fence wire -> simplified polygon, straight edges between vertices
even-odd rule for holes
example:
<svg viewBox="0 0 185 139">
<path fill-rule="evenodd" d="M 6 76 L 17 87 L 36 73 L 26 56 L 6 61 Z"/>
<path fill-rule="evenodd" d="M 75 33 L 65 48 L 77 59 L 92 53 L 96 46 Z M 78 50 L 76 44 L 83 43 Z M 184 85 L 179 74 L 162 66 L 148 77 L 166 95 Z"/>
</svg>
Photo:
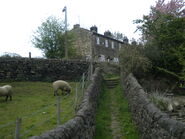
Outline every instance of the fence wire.
<svg viewBox="0 0 185 139">
<path fill-rule="evenodd" d="M 89 83 L 90 79 L 90 65 L 88 69 L 85 73 L 84 72 L 80 80 L 76 81 L 75 90 L 75 94 L 73 98 L 72 99 L 74 100 L 73 103 L 68 105 L 68 107 L 62 108 L 61 106 L 61 117 L 62 115 L 61 121 L 63 121 L 66 117 L 66 115 L 68 115 L 73 112 L 71 111 L 70 111 L 64 115 L 62 114 L 65 108 L 66 109 L 70 109 L 72 107 L 74 109 L 74 113 L 78 109 L 83 98 L 85 90 L 87 87 Z M 21 129 L 20 137 L 22 138 L 29 134 L 30 133 L 36 128 L 43 125 L 44 124 L 48 122 L 53 119 L 57 119 L 57 114 L 55 113 L 54 115 L 50 117 L 43 121 L 37 123 L 33 125 L 29 128 L 27 130 Z M 40 114 L 42 114 L 42 112 L 47 110 L 54 106 L 56 107 L 57 106 L 57 102 L 56 102 L 49 104 L 38 110 L 30 114 L 24 115 L 21 118 L 23 123 L 20 124 L 24 124 L 25 121 L 32 118 L 32 117 L 37 116 Z M 14 121 L 7 123 L 3 125 L 0 125 L 0 130 L 4 128 L 6 128 L 10 126 L 15 128 L 15 126 L 16 122 Z M 0 135 L 0 138 L 14 138 L 15 134 L 15 129 L 9 132 L 11 133 L 8 135 L 3 135 L 5 136 Z M 57 124 L 57 120 L 55 120 L 56 122 Z M 21 128 L 23 127 L 25 126 L 21 126 Z M 65 98 L 66 97 L 62 98 L 65 99 Z"/>
<path fill-rule="evenodd" d="M 86 72 L 85 71 L 79 81 L 76 83 L 75 91 L 74 106 L 75 111 L 77 111 L 79 108 L 83 98 L 85 90 L 86 90 L 88 85 L 89 85 L 90 79 L 90 65 L 88 69 Z"/>
<path fill-rule="evenodd" d="M 32 117 L 39 114 L 45 110 L 51 107 L 51 106 L 55 106 L 57 104 L 55 103 L 51 104 L 49 104 L 46 106 L 30 114 L 25 115 L 21 117 L 24 121 L 26 119 Z"/>
<path fill-rule="evenodd" d="M 15 120 L 14 122 L 10 122 L 3 125 L 0 125 L 0 129 L 4 128 L 11 125 L 15 124 Z"/>
<path fill-rule="evenodd" d="M 52 119 L 56 118 L 56 114 L 52 116 L 53 117 L 48 118 L 45 120 L 40 122 L 33 126 L 28 129 L 29 130 L 24 131 L 24 133 L 23 133 L 19 136 L 23 137 L 30 133 L 32 131 L 36 128 L 44 124 Z"/>
</svg>

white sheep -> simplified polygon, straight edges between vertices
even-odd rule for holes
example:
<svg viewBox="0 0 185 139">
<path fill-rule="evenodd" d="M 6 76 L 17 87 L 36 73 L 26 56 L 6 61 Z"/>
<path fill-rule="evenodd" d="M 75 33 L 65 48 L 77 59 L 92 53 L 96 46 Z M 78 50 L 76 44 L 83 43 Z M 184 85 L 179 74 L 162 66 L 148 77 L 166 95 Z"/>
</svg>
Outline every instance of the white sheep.
<svg viewBox="0 0 185 139">
<path fill-rule="evenodd" d="M 5 100 L 7 101 L 9 97 L 11 101 L 12 99 L 12 86 L 8 85 L 3 85 L 5 86 L 0 87 L 0 96 L 6 96 Z"/>
<path fill-rule="evenodd" d="M 71 87 L 68 82 L 62 80 L 58 80 L 54 82 L 53 81 L 54 94 L 55 95 L 53 96 L 58 95 L 58 90 L 61 89 L 63 95 L 64 93 L 64 92 L 68 94 L 71 92 Z"/>
</svg>

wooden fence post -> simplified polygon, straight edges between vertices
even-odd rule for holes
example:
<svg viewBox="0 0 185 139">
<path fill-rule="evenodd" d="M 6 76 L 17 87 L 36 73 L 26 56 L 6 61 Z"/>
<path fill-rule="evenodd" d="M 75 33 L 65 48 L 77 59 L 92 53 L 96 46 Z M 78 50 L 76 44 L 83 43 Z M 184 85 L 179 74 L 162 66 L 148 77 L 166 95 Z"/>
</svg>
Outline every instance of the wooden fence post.
<svg viewBox="0 0 185 139">
<path fill-rule="evenodd" d="M 76 111 L 78 103 L 78 86 L 76 82 L 75 95 L 75 106 L 74 104 L 75 108 L 75 112 Z"/>
<path fill-rule="evenodd" d="M 61 122 L 61 121 L 60 118 L 61 120 L 60 115 L 61 111 L 60 104 L 61 97 L 59 96 L 57 96 L 57 126 L 59 126 Z"/>
<path fill-rule="evenodd" d="M 15 135 L 15 139 L 20 139 L 20 135 L 21 123 L 22 119 L 21 118 L 17 118 L 16 121 Z"/>
<path fill-rule="evenodd" d="M 31 59 L 31 52 L 29 52 L 29 59 Z"/>
</svg>

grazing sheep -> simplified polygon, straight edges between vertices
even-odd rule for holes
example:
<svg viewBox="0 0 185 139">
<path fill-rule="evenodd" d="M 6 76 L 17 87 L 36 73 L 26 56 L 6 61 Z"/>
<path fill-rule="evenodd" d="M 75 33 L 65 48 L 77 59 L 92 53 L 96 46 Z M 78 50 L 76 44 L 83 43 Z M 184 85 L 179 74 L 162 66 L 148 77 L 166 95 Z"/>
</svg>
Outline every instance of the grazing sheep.
<svg viewBox="0 0 185 139">
<path fill-rule="evenodd" d="M 0 96 L 6 96 L 5 100 L 7 101 L 9 97 L 11 101 L 12 99 L 12 86 L 8 85 L 3 85 L 5 86 L 0 87 Z"/>
<path fill-rule="evenodd" d="M 57 95 L 58 95 L 58 90 L 61 89 L 63 95 L 64 91 L 65 91 L 66 94 L 69 94 L 71 91 L 71 87 L 68 82 L 62 80 L 58 80 L 54 82 L 53 83 L 54 92 L 54 96 Z"/>
</svg>

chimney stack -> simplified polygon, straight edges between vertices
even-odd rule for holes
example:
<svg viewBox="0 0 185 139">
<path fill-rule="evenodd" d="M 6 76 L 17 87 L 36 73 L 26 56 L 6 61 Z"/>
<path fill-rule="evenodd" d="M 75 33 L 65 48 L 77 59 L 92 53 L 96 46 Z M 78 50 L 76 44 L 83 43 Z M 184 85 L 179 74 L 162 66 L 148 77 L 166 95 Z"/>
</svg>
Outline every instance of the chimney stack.
<svg viewBox="0 0 185 139">
<path fill-rule="evenodd" d="M 72 27 L 75 29 L 80 28 L 80 24 L 76 24 Z"/>
<path fill-rule="evenodd" d="M 98 31 L 98 29 L 95 25 L 91 27 L 90 30 L 90 31 L 95 32 L 97 33 Z"/>
</svg>

